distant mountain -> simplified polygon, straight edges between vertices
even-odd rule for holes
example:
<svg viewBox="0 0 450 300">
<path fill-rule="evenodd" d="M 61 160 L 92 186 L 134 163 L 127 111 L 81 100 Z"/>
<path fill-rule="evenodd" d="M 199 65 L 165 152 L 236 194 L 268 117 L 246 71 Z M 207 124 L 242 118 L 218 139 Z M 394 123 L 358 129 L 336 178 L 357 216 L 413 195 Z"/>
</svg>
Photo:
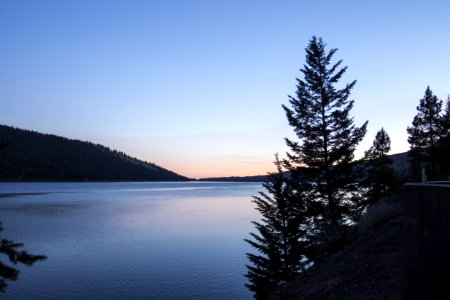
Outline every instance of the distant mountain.
<svg viewBox="0 0 450 300">
<path fill-rule="evenodd" d="M 409 164 L 408 157 L 408 153 L 406 152 L 402 152 L 404 153 L 399 153 L 390 155 L 390 156 L 392 160 L 392 164 L 395 171 L 399 174 L 405 176 L 408 174 Z"/>
<path fill-rule="evenodd" d="M 237 176 L 227 177 L 218 177 L 204 178 L 198 180 L 200 181 L 210 181 L 229 182 L 265 182 L 267 179 L 267 175 L 258 175 L 254 176 L 245 176 L 241 177 Z"/>
<path fill-rule="evenodd" d="M 0 124 L 0 173 L 0 181 L 7 181 L 183 181 L 189 179 L 154 164 L 131 157 L 123 153 L 98 144 L 78 140 L 74 140 L 54 135 L 40 133 L 33 131 L 20 129 Z"/>
<path fill-rule="evenodd" d="M 208 181 L 229 182 L 263 182 L 267 181 L 268 177 L 267 173 L 266 175 L 245 176 L 241 176 L 241 177 L 237 176 L 225 177 L 218 177 L 204 178 L 198 180 L 200 181 Z M 286 177 L 290 176 L 290 173 L 291 172 L 287 171 L 283 173 Z"/>
<path fill-rule="evenodd" d="M 245 176 L 241 177 L 237 176 L 226 177 L 222 177 L 204 178 L 198 180 L 200 181 L 207 181 L 230 182 L 266 182 L 268 175 L 257 175 L 255 176 Z M 408 171 L 408 163 L 407 152 L 402 152 L 404 153 L 400 153 L 389 155 L 392 160 L 392 165 L 394 169 L 398 174 L 402 176 L 406 176 Z M 289 172 L 285 172 L 285 176 L 289 176 Z"/>
</svg>

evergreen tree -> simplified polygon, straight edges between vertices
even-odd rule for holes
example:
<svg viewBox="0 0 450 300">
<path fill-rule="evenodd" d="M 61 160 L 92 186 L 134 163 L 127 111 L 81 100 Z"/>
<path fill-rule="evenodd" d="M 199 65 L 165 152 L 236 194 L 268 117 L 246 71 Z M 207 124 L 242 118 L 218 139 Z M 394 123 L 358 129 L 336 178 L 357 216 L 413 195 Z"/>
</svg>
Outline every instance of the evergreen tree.
<svg viewBox="0 0 450 300">
<path fill-rule="evenodd" d="M 444 112 L 441 118 L 441 136 L 439 140 L 438 149 L 438 160 L 440 164 L 442 176 L 444 180 L 450 180 L 450 154 L 449 156 L 450 150 L 450 96 L 448 96 L 445 107 Z"/>
<path fill-rule="evenodd" d="M 14 242 L 10 240 L 5 239 L 1 239 L 0 248 L 0 253 L 4 254 L 8 257 L 9 261 L 14 264 L 21 263 L 30 266 L 37 261 L 46 259 L 46 256 L 40 255 L 34 255 L 22 250 L 17 249 L 23 247 L 23 244 Z M 5 292 L 5 288 L 8 286 L 5 280 L 16 280 L 20 271 L 1 262 L 0 260 L 0 292 Z M 4 230 L 3 229 L 0 222 L 0 231 Z"/>
<path fill-rule="evenodd" d="M 395 189 L 397 185 L 397 182 L 394 170 L 392 166 L 392 159 L 387 155 L 390 150 L 390 137 L 382 127 L 381 130 L 377 132 L 371 148 L 365 152 L 364 162 L 365 161 L 366 178 L 363 182 L 367 189 L 366 196 L 366 205 L 370 205 L 378 201 L 382 198 L 390 195 Z"/>
<path fill-rule="evenodd" d="M 298 84 L 295 97 L 290 96 L 289 101 L 292 109 L 283 105 L 289 123 L 294 129 L 299 141 L 285 139 L 290 151 L 284 165 L 292 172 L 294 177 L 301 177 L 311 183 L 311 191 L 314 195 L 314 199 L 309 203 L 308 207 L 317 236 L 317 245 L 324 244 L 323 235 L 329 233 L 336 237 L 317 256 L 325 255 L 339 245 L 331 245 L 339 240 L 340 233 L 345 232 L 349 220 L 357 219 L 359 215 L 357 208 L 362 198 L 352 163 L 356 146 L 363 138 L 366 132 L 367 121 L 360 127 L 356 127 L 350 114 L 354 101 L 348 99 L 356 81 L 351 82 L 340 89 L 336 86 L 348 67 L 340 68 L 342 59 L 332 65 L 332 58 L 338 49 L 331 49 L 328 53 L 325 49 L 326 45 L 321 38 L 312 37 L 306 49 L 306 63 L 301 71 L 305 79 L 297 79 Z"/>
<path fill-rule="evenodd" d="M 411 127 L 407 126 L 408 137 L 408 141 L 410 144 L 410 149 L 408 154 L 411 164 L 411 170 L 410 170 L 412 178 L 417 179 L 420 173 L 419 168 L 425 166 L 431 179 L 437 179 L 438 174 L 437 165 L 437 146 L 442 133 L 442 123 L 440 114 L 442 107 L 442 101 L 437 98 L 432 92 L 429 86 L 428 86 L 422 99 L 420 99 L 420 103 L 417 107 L 418 113 L 414 118 Z"/>
<path fill-rule="evenodd" d="M 259 233 L 250 233 L 252 240 L 245 239 L 259 254 L 246 253 L 252 265 L 247 265 L 248 272 L 246 276 L 249 280 L 249 284 L 245 284 L 254 294 L 255 299 L 267 299 L 271 293 L 282 284 L 294 278 L 296 274 L 304 269 L 306 263 L 304 259 L 304 250 L 307 244 L 304 222 L 304 210 L 303 199 L 304 195 L 299 186 L 294 190 L 282 170 L 281 163 L 276 155 L 275 165 L 278 171 L 269 175 L 268 180 L 263 185 L 267 192 L 260 192 L 260 196 L 255 196 L 253 201 L 256 205 L 256 209 L 262 214 L 261 222 L 252 222 Z"/>
<path fill-rule="evenodd" d="M 392 161 L 387 154 L 391 148 L 391 141 L 389 136 L 382 127 L 377 133 L 373 142 L 372 146 L 369 150 L 365 152 L 365 159 L 376 162 L 376 163 L 381 164 L 391 163 Z"/>
<path fill-rule="evenodd" d="M 441 120 L 441 124 L 442 136 L 449 136 L 450 134 L 450 94 L 447 98 L 443 114 Z"/>
</svg>

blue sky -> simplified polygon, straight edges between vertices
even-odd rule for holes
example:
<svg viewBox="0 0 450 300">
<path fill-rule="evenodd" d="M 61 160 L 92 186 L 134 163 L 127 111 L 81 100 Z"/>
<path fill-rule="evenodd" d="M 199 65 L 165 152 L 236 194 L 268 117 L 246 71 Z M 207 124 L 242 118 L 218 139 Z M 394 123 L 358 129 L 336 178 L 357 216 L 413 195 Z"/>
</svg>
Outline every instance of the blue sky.
<svg viewBox="0 0 450 300">
<path fill-rule="evenodd" d="M 341 83 L 358 80 L 351 97 L 356 101 L 352 112 L 357 126 L 369 119 L 368 133 L 358 149 L 358 156 L 369 148 L 377 130 L 384 126 L 392 140 L 392 153 L 408 150 L 406 129 L 416 112 L 416 107 L 428 84 L 439 98 L 446 99 L 450 91 L 450 41 L 448 37 L 450 4 L 445 1 L 153 1 L 44 1 L 2 0 L 0 8 L 0 123 L 100 143 L 192 177 L 264 174 L 272 169 L 273 153 L 287 151 L 282 137 L 293 136 L 280 105 L 289 103 L 287 95 L 295 93 L 296 78 L 304 62 L 304 49 L 312 35 L 321 36 L 329 47 L 340 49 L 335 55 L 349 67 Z"/>
</svg>

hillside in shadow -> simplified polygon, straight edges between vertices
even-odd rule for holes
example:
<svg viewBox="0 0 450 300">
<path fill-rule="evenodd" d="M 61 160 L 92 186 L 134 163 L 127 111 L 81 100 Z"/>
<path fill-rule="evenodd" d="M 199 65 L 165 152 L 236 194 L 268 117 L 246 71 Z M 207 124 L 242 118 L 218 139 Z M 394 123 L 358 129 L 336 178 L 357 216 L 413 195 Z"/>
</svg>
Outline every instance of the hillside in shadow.
<svg viewBox="0 0 450 300">
<path fill-rule="evenodd" d="M 0 154 L 0 180 L 5 181 L 177 181 L 189 179 L 157 165 L 134 158 L 124 153 L 101 145 L 79 140 L 74 140 L 50 134 L 44 134 L 33 131 L 25 130 L 3 125 L 0 125 L 0 143 L 4 149 Z"/>
</svg>

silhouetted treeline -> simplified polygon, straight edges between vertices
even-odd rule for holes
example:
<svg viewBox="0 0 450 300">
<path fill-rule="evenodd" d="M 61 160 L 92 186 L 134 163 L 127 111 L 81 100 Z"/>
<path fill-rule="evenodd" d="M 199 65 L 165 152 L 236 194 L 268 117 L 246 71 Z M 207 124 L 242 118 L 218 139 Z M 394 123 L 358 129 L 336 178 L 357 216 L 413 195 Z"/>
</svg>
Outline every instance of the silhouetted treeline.
<svg viewBox="0 0 450 300">
<path fill-rule="evenodd" d="M 403 153 L 389 156 L 391 139 L 383 127 L 377 133 L 371 147 L 366 151 L 363 159 L 355 160 L 354 151 L 366 134 L 367 121 L 358 127 L 350 113 L 355 102 L 349 98 L 356 81 L 341 85 L 337 84 L 348 68 L 341 66 L 342 60 L 332 62 L 337 49 L 326 50 L 324 40 L 313 36 L 306 49 L 305 63 L 300 71 L 303 76 L 297 79 L 297 89 L 294 96 L 289 96 L 290 106 L 282 105 L 289 123 L 293 128 L 296 138 L 284 138 L 289 149 L 284 159 L 276 158 L 277 172 L 270 174 L 263 186 L 265 191 L 254 197 L 253 201 L 261 215 L 261 220 L 252 222 L 257 232 L 250 232 L 251 238 L 245 240 L 257 251 L 246 254 L 250 262 L 246 276 L 250 281 L 245 285 L 253 292 L 256 299 L 268 299 L 274 291 L 304 271 L 310 266 L 320 264 L 333 254 L 341 250 L 357 238 L 357 223 L 364 219 L 370 208 L 388 201 L 398 203 L 400 188 L 407 176 L 417 181 L 423 171 L 432 180 L 448 179 L 450 175 L 450 96 L 443 111 L 443 101 L 438 99 L 428 87 L 417 108 L 418 112 L 407 130 L 411 147 L 407 154 Z"/>
<path fill-rule="evenodd" d="M 268 177 L 268 175 L 257 175 L 255 176 L 246 176 L 238 177 L 240 176 L 222 177 L 216 177 L 204 178 L 198 180 L 200 181 L 209 181 L 228 182 L 263 182 L 267 181 Z"/>
<path fill-rule="evenodd" d="M 216 177 L 202 178 L 198 181 L 206 181 L 229 182 L 265 182 L 269 179 L 269 175 L 257 175 L 253 176 L 242 176 L 220 177 Z M 401 176 L 406 176 L 409 169 L 408 163 L 408 156 L 406 151 L 401 153 L 393 154 L 387 156 L 391 159 L 393 169 Z M 290 172 L 285 170 L 283 173 L 285 177 L 290 177 Z M 356 164 L 362 164 L 359 160 Z"/>
<path fill-rule="evenodd" d="M 253 201 L 261 215 L 261 220 L 252 222 L 257 232 L 250 232 L 251 238 L 245 240 L 257 251 L 246 254 L 249 261 L 246 277 L 250 280 L 246 285 L 254 294 L 254 299 L 268 299 L 275 290 L 301 273 L 313 264 L 319 264 L 354 240 L 356 235 L 355 226 L 369 206 L 395 194 L 408 168 L 406 154 L 399 154 L 391 158 L 388 154 L 390 150 L 390 138 L 383 128 L 376 135 L 372 146 L 361 160 L 354 160 L 354 151 L 366 134 L 367 121 L 357 127 L 350 113 L 355 102 L 349 97 L 356 81 L 345 84 L 337 84 L 348 68 L 341 66 L 342 60 L 332 62 L 337 49 L 326 50 L 326 45 L 321 38 L 312 37 L 306 49 L 305 63 L 301 70 L 302 78 L 297 78 L 297 89 L 294 96 L 289 96 L 290 106 L 282 105 L 289 123 L 293 128 L 296 138 L 285 138 L 289 151 L 284 159 L 275 158 L 277 172 L 270 174 L 263 186 L 265 191 L 254 197 Z"/>
<path fill-rule="evenodd" d="M 450 162 L 449 158 L 450 148 L 450 97 L 447 99 L 444 110 L 442 110 L 443 103 L 431 90 L 428 86 L 423 97 L 417 107 L 417 113 L 413 120 L 411 125 L 407 129 L 410 148 L 408 155 L 410 162 L 410 176 L 412 180 L 417 181 L 420 177 L 420 170 L 425 169 L 428 180 L 448 180 L 450 175 Z"/>
<path fill-rule="evenodd" d="M 5 148 L 0 154 L 0 180 L 7 181 L 179 181 L 188 179 L 154 164 L 139 160 L 123 153 L 98 144 L 77 140 L 73 140 L 58 136 L 20 129 L 0 124 L 0 143 Z"/>
</svg>

